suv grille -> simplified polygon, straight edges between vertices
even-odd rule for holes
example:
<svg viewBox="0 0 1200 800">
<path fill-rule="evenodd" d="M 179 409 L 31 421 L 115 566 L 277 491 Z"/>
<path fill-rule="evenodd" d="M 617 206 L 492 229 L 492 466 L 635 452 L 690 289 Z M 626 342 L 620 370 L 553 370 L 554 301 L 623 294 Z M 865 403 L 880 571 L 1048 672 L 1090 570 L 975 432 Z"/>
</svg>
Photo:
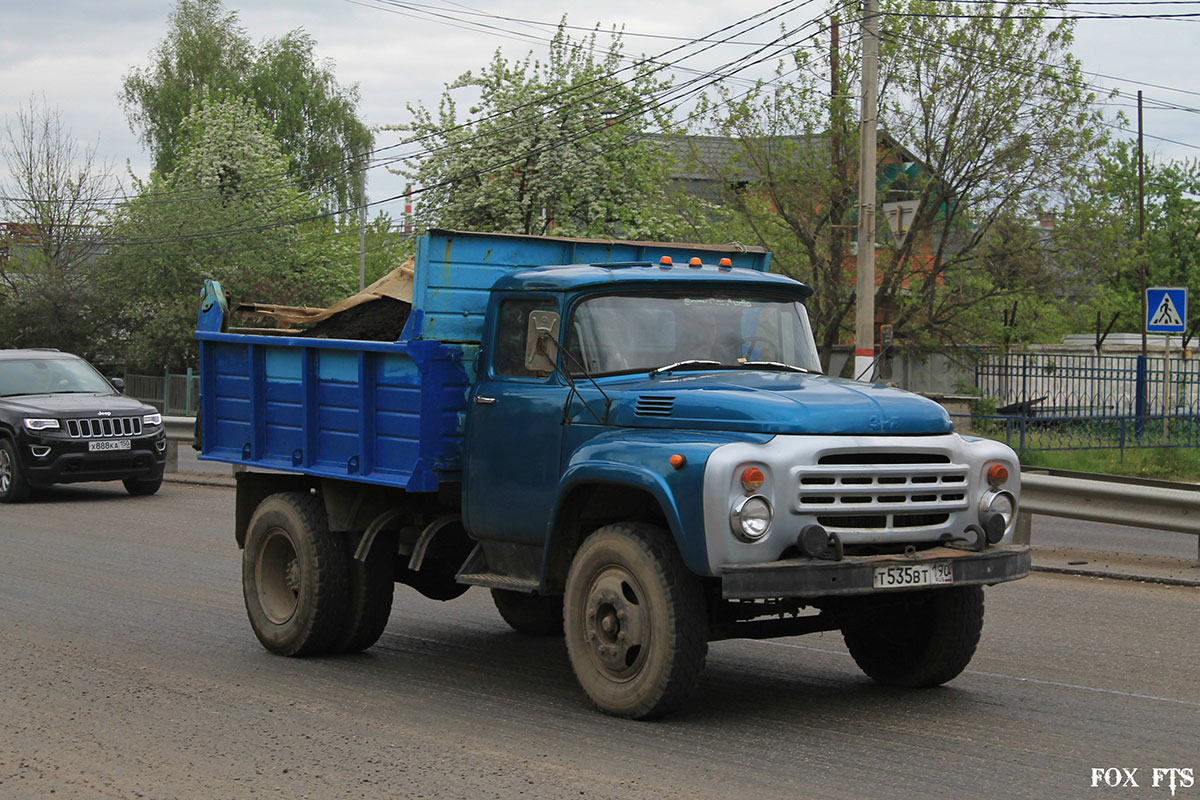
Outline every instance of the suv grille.
<svg viewBox="0 0 1200 800">
<path fill-rule="evenodd" d="M 142 432 L 142 419 L 138 417 L 101 417 L 88 419 L 66 419 L 66 428 L 69 435 L 73 438 L 94 438 L 139 436 Z"/>
<path fill-rule="evenodd" d="M 835 530 L 899 529 L 942 525 L 947 521 L 949 512 L 968 509 L 968 466 L 951 463 L 948 457 L 924 454 L 867 453 L 863 454 L 844 454 L 823 458 L 819 465 L 802 469 L 798 474 L 797 510 L 801 513 L 816 515 L 822 525 Z"/>
</svg>

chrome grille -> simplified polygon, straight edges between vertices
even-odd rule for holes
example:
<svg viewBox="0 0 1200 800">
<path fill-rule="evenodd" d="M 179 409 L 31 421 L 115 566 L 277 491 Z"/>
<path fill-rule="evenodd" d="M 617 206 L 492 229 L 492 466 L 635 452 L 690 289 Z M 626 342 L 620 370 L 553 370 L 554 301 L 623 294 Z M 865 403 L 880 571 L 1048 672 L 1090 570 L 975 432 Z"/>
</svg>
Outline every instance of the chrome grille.
<svg viewBox="0 0 1200 800">
<path fill-rule="evenodd" d="M 138 417 L 98 417 L 92 418 L 66 420 L 67 434 L 73 438 L 89 438 L 89 439 L 139 436 L 142 432 L 142 419 Z"/>
<path fill-rule="evenodd" d="M 836 529 L 894 529 L 932 526 L 946 523 L 948 513 L 968 509 L 968 466 L 950 463 L 948 458 L 931 458 L 919 455 L 906 464 L 894 454 L 889 454 L 870 464 L 871 456 L 832 459 L 816 466 L 802 468 L 797 474 L 796 512 L 817 515 L 823 525 Z"/>
</svg>

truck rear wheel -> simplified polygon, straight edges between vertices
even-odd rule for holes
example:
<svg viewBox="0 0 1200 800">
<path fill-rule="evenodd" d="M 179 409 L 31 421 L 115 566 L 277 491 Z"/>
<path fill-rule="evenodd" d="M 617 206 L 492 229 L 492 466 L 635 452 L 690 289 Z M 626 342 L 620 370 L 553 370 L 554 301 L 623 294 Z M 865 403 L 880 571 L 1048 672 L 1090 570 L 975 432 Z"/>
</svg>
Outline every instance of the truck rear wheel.
<svg viewBox="0 0 1200 800">
<path fill-rule="evenodd" d="M 243 588 L 246 607 L 252 628 L 264 648 L 279 655 L 302 656 L 326 652 L 338 642 L 346 616 L 348 588 L 347 561 L 343 539 L 329 531 L 323 504 L 315 495 L 299 492 L 284 492 L 270 495 L 258 506 L 249 523 L 243 554 Z"/>
<path fill-rule="evenodd" d="M 500 589 L 492 589 L 491 594 L 497 610 L 508 625 L 520 633 L 539 636 L 563 636 L 563 598 L 559 596 L 547 596 L 530 594 Z"/>
<path fill-rule="evenodd" d="M 369 648 L 376 643 L 386 627 L 390 614 L 394 596 L 395 577 L 394 562 L 394 542 L 390 537 L 382 536 L 374 541 L 365 561 L 360 561 L 352 557 L 348 557 L 348 572 L 349 586 L 346 619 L 340 638 L 334 648 L 337 653 L 357 653 Z"/>
<path fill-rule="evenodd" d="M 625 523 L 603 526 L 586 539 L 571 562 L 564 599 L 565 634 L 568 653 L 579 684 L 599 709 L 613 715 L 639 719 L 661 716 L 679 709 L 697 688 L 707 653 L 707 615 L 699 579 L 686 568 L 669 534 L 657 526 L 643 523 Z"/>
<path fill-rule="evenodd" d="M 984 606 L 983 589 L 979 585 L 920 591 L 914 594 L 914 603 L 890 610 L 864 625 L 844 628 L 843 638 L 854 660 L 867 675 L 881 684 L 914 688 L 927 688 L 943 684 L 961 673 L 973 657 L 982 630 Z"/>
</svg>

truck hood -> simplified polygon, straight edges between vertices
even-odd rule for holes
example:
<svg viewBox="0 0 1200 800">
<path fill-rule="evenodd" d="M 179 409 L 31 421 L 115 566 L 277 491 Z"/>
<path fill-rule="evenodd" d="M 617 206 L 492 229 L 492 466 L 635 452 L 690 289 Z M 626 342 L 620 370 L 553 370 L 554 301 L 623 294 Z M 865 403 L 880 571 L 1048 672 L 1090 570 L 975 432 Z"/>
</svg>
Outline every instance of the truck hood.
<svg viewBox="0 0 1200 800">
<path fill-rule="evenodd" d="M 785 434 L 823 434 L 864 435 L 895 434 L 942 434 L 954 430 L 948 414 L 938 403 L 896 388 L 824 376 L 787 372 L 740 370 L 733 371 L 674 374 L 605 386 L 613 400 L 610 420 L 615 425 L 631 427 L 682 428 Z"/>
</svg>

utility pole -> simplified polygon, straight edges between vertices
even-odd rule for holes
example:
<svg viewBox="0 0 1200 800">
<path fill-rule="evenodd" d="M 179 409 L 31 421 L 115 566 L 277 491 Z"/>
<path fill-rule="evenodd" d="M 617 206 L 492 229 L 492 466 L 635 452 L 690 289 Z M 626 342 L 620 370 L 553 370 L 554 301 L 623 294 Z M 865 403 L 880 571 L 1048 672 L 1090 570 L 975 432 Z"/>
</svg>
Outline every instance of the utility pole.
<svg viewBox="0 0 1200 800">
<path fill-rule="evenodd" d="M 360 293 L 365 287 L 365 256 L 366 250 L 365 245 L 366 235 L 367 209 L 366 188 L 368 160 L 368 155 L 365 145 L 360 152 L 361 161 L 360 166 L 359 195 L 359 225 L 360 229 L 359 256 L 359 289 Z"/>
<path fill-rule="evenodd" d="M 1146 324 L 1148 317 L 1146 304 L 1147 274 L 1145 256 L 1145 218 L 1143 142 L 1143 92 L 1139 90 L 1137 96 L 1138 137 L 1137 142 L 1138 176 L 1138 218 L 1139 222 L 1138 235 L 1138 263 L 1141 280 L 1142 338 L 1142 353 L 1144 358 L 1148 355 Z"/>
<path fill-rule="evenodd" d="M 862 93 L 859 170 L 859 195 L 857 247 L 856 320 L 854 375 L 855 380 L 871 381 L 874 377 L 875 257 L 875 237 L 877 149 L 877 93 L 879 38 L 879 11 L 878 0 L 864 0 L 862 51 Z"/>
</svg>

